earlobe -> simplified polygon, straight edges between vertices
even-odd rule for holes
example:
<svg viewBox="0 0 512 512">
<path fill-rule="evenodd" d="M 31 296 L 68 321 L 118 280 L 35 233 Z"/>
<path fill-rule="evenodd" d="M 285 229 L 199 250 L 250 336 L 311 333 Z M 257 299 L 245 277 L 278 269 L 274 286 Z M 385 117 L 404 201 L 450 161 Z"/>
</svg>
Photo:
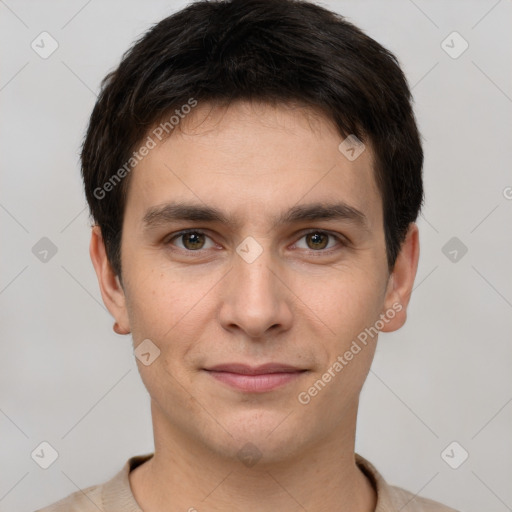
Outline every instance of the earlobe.
<svg viewBox="0 0 512 512">
<path fill-rule="evenodd" d="M 388 288 L 386 292 L 385 309 L 384 313 L 388 319 L 381 331 L 385 332 L 391 332 L 399 329 L 404 325 L 407 317 L 407 309 L 412 291 L 417 270 L 419 258 L 419 232 L 416 223 L 410 223 L 406 237 L 402 245 L 394 267 L 388 282 Z"/>
<path fill-rule="evenodd" d="M 105 246 L 100 227 L 96 225 L 92 227 L 90 246 L 90 255 L 97 277 L 100 290 L 104 304 L 115 319 L 114 331 L 119 334 L 128 334 L 130 329 L 126 306 L 125 294 L 119 278 L 114 272 L 107 256 Z"/>
<path fill-rule="evenodd" d="M 132 331 L 128 330 L 124 330 L 119 326 L 118 322 L 115 322 L 113 326 L 113 331 L 118 334 L 123 335 L 129 334 Z"/>
</svg>

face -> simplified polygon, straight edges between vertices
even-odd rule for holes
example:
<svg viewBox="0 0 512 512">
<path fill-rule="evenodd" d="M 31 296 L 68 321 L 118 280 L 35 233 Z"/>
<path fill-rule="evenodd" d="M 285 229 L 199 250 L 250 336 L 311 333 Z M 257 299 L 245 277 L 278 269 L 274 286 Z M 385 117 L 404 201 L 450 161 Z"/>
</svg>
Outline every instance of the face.
<svg viewBox="0 0 512 512">
<path fill-rule="evenodd" d="M 123 224 L 122 247 L 123 288 L 112 278 L 98 238 L 90 246 L 105 302 L 123 330 L 132 332 L 134 347 L 143 347 L 147 365 L 138 360 L 139 372 L 150 395 L 156 432 L 166 432 L 224 456 L 234 457 L 247 442 L 256 446 L 263 461 L 285 460 L 326 439 L 352 429 L 360 392 L 372 362 L 378 330 L 395 330 L 405 322 L 405 310 L 417 265 L 417 235 L 413 228 L 391 276 L 387 267 L 381 198 L 375 182 L 369 145 L 355 160 L 350 160 L 338 148 L 343 139 L 327 119 L 306 108 L 237 102 L 224 110 L 198 105 L 168 139 L 157 144 L 132 172 Z"/>
</svg>

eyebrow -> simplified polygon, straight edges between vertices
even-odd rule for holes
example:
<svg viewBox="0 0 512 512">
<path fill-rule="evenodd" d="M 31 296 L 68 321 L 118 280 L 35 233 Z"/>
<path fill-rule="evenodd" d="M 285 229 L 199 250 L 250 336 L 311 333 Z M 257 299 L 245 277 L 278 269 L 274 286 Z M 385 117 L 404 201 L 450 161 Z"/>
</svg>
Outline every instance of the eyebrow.
<svg viewBox="0 0 512 512">
<path fill-rule="evenodd" d="M 172 202 L 148 208 L 142 220 L 144 231 L 149 231 L 175 221 L 194 221 L 223 224 L 233 229 L 240 228 L 240 220 L 230 217 L 220 210 L 211 206 L 180 202 Z M 353 207 L 343 202 L 334 203 L 317 203 L 298 205 L 294 206 L 287 211 L 283 212 L 272 218 L 272 227 L 308 221 L 327 220 L 335 220 L 346 221 L 356 224 L 363 229 L 369 231 L 368 219 L 365 214 Z"/>
</svg>

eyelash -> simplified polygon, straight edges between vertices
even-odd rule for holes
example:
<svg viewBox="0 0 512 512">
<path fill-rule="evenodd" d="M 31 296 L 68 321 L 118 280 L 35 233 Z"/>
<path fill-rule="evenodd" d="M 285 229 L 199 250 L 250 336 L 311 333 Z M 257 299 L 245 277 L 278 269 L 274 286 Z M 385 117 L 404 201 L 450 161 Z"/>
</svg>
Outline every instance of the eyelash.
<svg viewBox="0 0 512 512">
<path fill-rule="evenodd" d="M 342 247 L 346 247 L 348 245 L 348 241 L 343 237 L 334 234 L 328 231 L 317 229 L 311 229 L 306 232 L 303 232 L 301 236 L 298 240 L 300 240 L 309 234 L 319 234 L 326 235 L 337 240 Z M 172 241 L 179 238 L 184 235 L 191 233 L 201 234 L 211 239 L 205 231 L 198 229 L 190 228 L 170 235 L 165 239 L 164 244 L 167 246 L 173 245 Z M 306 250 L 306 252 L 319 256 L 332 253 L 340 248 L 332 248 L 330 249 Z M 177 247 L 176 250 L 192 255 L 195 253 L 200 253 L 208 249 L 189 250 Z"/>
</svg>

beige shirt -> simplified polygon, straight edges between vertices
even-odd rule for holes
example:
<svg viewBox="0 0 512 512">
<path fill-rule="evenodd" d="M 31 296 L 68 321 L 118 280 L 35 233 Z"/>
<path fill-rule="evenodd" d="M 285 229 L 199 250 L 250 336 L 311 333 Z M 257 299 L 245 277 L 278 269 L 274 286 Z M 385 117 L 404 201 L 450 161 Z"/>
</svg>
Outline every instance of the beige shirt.
<svg viewBox="0 0 512 512">
<path fill-rule="evenodd" d="M 51 505 L 35 512 L 142 512 L 134 497 L 130 487 L 129 478 L 129 472 L 153 456 L 153 453 L 131 457 L 125 464 L 121 471 L 110 480 L 103 484 L 91 486 L 82 491 L 78 491 Z M 369 479 L 377 492 L 377 501 L 375 512 L 458 512 L 453 509 L 431 500 L 419 497 L 403 489 L 388 485 L 372 464 L 356 453 L 355 458 L 357 464 Z"/>
</svg>

